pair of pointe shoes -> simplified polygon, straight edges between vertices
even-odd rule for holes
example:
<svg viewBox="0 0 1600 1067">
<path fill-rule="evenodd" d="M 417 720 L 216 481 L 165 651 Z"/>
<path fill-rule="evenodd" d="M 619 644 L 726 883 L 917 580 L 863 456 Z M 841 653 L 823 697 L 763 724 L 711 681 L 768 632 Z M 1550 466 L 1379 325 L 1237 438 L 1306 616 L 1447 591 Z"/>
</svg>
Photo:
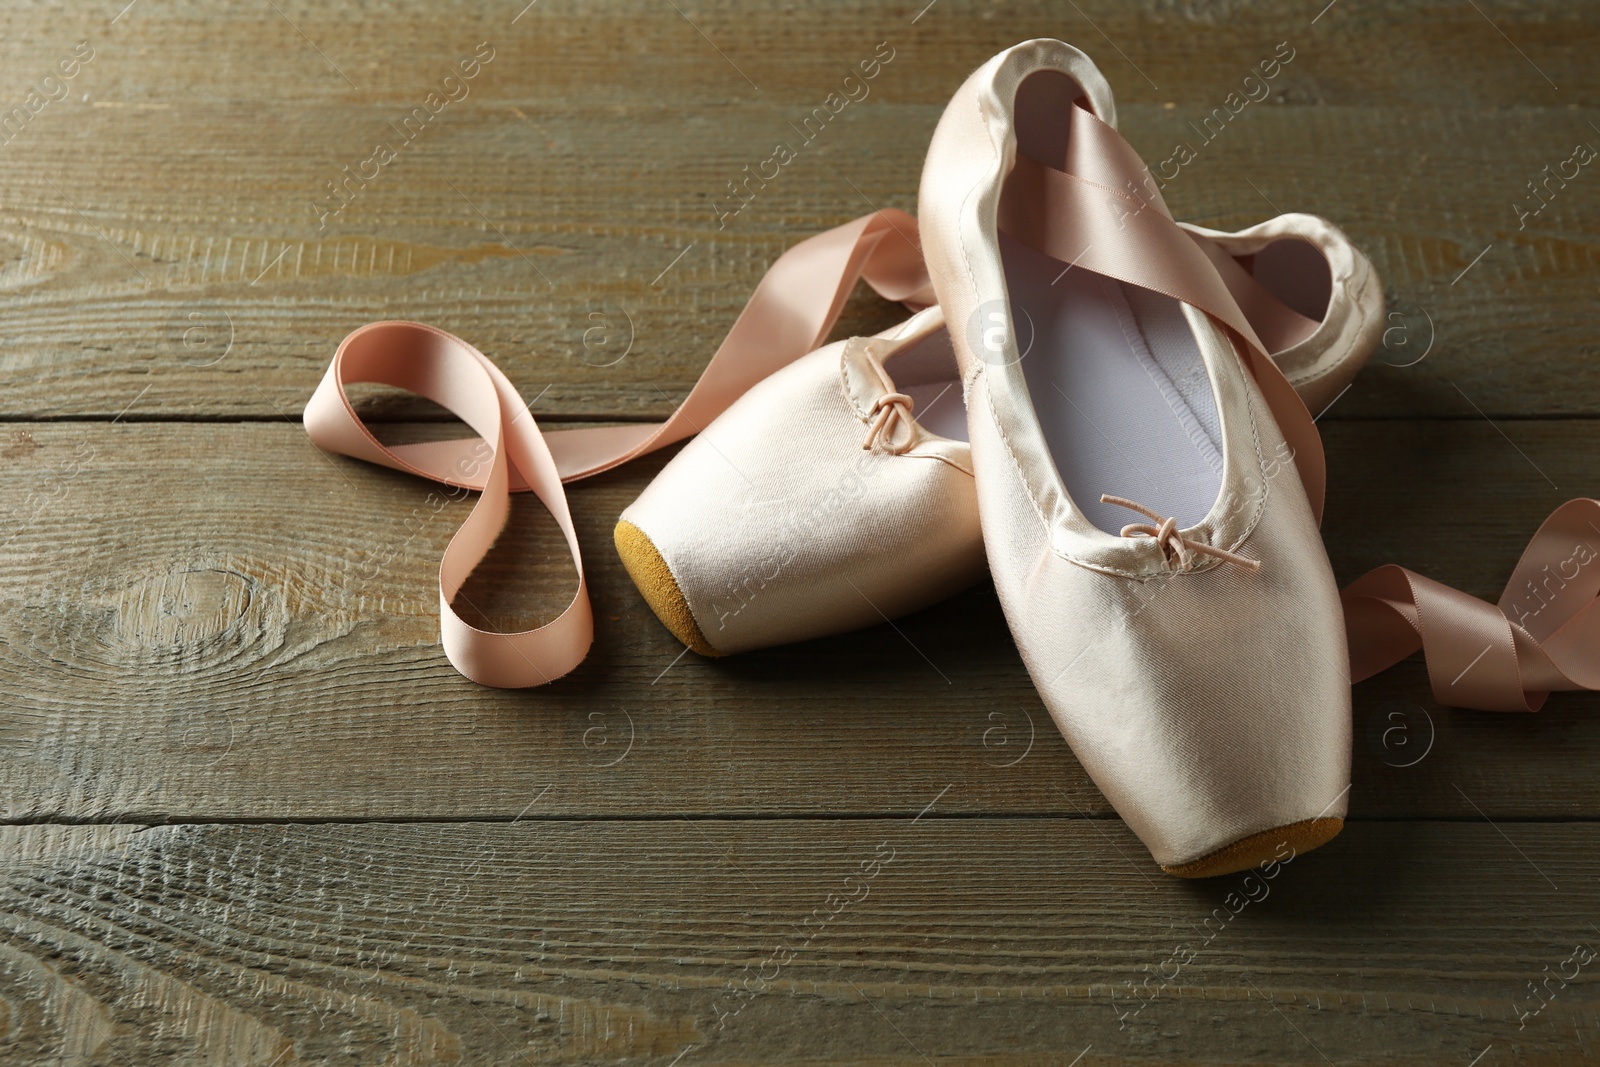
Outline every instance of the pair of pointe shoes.
<svg viewBox="0 0 1600 1067">
<path fill-rule="evenodd" d="M 1318 531 L 1322 490 L 1321 449 L 1310 414 L 1335 400 L 1375 349 L 1382 327 L 1382 289 L 1369 262 L 1334 225 L 1310 215 L 1284 215 L 1232 235 L 1174 223 L 1149 173 L 1116 131 L 1110 87 L 1085 54 L 1056 40 L 1033 40 L 1000 53 L 972 75 L 951 100 L 931 142 L 919 195 L 920 240 L 939 303 L 875 336 L 829 344 L 760 381 L 685 447 L 620 518 L 614 538 L 629 573 L 660 620 L 688 647 L 712 657 L 846 631 L 919 609 L 991 575 L 1019 650 L 1046 706 L 1088 773 L 1167 872 L 1188 878 L 1223 874 L 1317 847 L 1342 829 L 1350 762 L 1349 678 L 1339 596 Z"/>
</svg>

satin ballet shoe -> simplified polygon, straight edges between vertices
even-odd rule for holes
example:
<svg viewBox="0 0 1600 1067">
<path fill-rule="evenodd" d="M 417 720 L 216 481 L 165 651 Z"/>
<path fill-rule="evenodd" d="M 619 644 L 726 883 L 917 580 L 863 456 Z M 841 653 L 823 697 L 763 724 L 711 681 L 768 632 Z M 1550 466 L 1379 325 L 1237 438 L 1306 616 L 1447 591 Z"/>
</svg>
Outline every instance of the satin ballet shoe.
<svg viewBox="0 0 1600 1067">
<path fill-rule="evenodd" d="M 1310 413 L 1266 352 L 1292 349 L 1318 327 L 1300 312 L 1252 320 L 1220 275 L 1214 256 L 1174 223 L 1143 163 L 1100 113 L 1106 83 L 1085 54 L 1059 41 L 1037 40 L 1006 50 L 978 69 L 954 95 L 932 138 L 919 195 L 921 244 L 966 388 L 971 461 L 988 564 L 1010 629 L 1042 700 L 1088 773 L 1164 870 L 1184 878 L 1220 875 L 1291 857 L 1325 843 L 1342 829 L 1350 778 L 1350 683 L 1339 594 L 1318 532 L 1323 485 L 1322 452 Z"/>
<path fill-rule="evenodd" d="M 826 345 L 759 382 L 687 444 L 623 513 L 615 529 L 616 547 L 631 577 L 662 623 L 686 646 L 706 656 L 722 655 L 856 629 L 921 608 L 979 581 L 985 571 L 970 474 L 955 361 L 940 310 L 935 306 L 880 334 Z"/>
<path fill-rule="evenodd" d="M 708 427 L 703 445 L 689 445 L 623 515 L 615 531 L 617 549 L 636 585 L 657 616 L 688 648 L 712 656 L 841 633 L 925 606 L 986 574 L 973 488 L 951 472 L 970 477 L 970 460 L 953 350 L 936 311 L 876 336 L 830 347 L 783 373 Z M 1183 226 L 1236 259 L 1232 269 L 1318 320 L 1313 333 L 1274 356 L 1310 406 L 1320 409 L 1352 381 L 1379 342 L 1383 293 L 1365 256 L 1332 224 L 1315 216 L 1292 214 L 1233 233 Z M 917 497 L 925 491 L 946 497 L 935 507 Z M 946 469 L 923 470 L 929 457 L 938 457 Z M 885 447 L 872 449 L 882 419 Z"/>
<path fill-rule="evenodd" d="M 1290 212 L 1232 233 L 1180 222 L 1178 227 L 1218 248 L 1275 297 L 1299 313 L 1318 321 L 1315 329 L 1300 340 L 1271 352 L 1272 358 L 1312 413 L 1321 414 L 1347 389 L 1381 343 L 1385 320 L 1382 284 L 1372 263 L 1339 227 L 1316 215 Z M 1244 289 L 1231 285 L 1237 300 Z"/>
</svg>

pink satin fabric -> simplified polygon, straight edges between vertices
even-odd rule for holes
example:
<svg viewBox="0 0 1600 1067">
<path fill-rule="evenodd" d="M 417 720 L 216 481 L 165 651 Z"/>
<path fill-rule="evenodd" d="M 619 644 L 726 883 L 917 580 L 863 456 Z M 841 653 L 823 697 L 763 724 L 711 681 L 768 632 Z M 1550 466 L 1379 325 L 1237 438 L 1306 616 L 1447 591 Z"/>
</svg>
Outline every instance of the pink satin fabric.
<svg viewBox="0 0 1600 1067">
<path fill-rule="evenodd" d="M 1205 241 L 1178 227 L 1141 158 L 1116 130 L 1094 115 L 1081 101 L 1070 109 L 1066 157 L 1058 170 L 1018 154 L 1009 173 L 997 223 L 1003 233 L 1062 262 L 1172 297 L 1205 312 L 1236 334 L 1243 357 L 1290 448 L 1315 518 L 1321 522 L 1326 482 L 1323 449 L 1310 412 L 1269 354 L 1307 337 L 1317 324 L 1283 305 L 1234 263 L 1232 270 L 1218 270 L 1216 258 L 1229 258 L 1219 249 L 1208 255 Z"/>
<path fill-rule="evenodd" d="M 919 309 L 933 300 L 909 215 L 891 208 L 803 240 L 775 261 L 685 401 L 663 423 L 541 431 L 514 385 L 483 353 L 448 332 L 412 322 L 378 322 L 346 337 L 303 413 L 307 432 L 321 448 L 481 493 L 444 553 L 439 578 L 442 642 L 450 662 L 468 679 L 494 687 L 544 685 L 576 668 L 592 644 L 593 624 L 581 553 L 562 484 L 599 473 L 697 433 L 752 385 L 824 342 L 856 282 L 865 279 L 882 296 Z M 1551 690 L 1600 689 L 1600 608 L 1600 501 L 1578 498 L 1558 508 L 1535 534 L 1496 606 L 1391 564 L 1371 572 L 1343 590 L 1353 681 L 1364 680 L 1422 649 L 1436 699 L 1443 705 L 1502 711 L 1536 711 Z M 1220 249 L 1177 228 L 1151 183 L 1137 192 L 1096 181 L 1143 168 L 1114 131 L 1078 108 L 1071 143 L 1096 147 L 1068 159 L 1082 174 L 1019 160 L 1012 179 L 1028 191 L 1001 227 L 1059 259 L 1185 300 L 1228 325 L 1290 442 L 1316 513 L 1321 511 L 1323 477 L 1320 439 L 1304 405 L 1267 353 L 1303 338 L 1315 324 L 1282 305 Z M 563 613 L 542 628 L 515 633 L 486 632 L 462 621 L 451 603 L 505 526 L 511 492 L 533 491 L 561 528 L 578 574 L 578 587 Z M 355 383 L 388 384 L 428 398 L 463 419 L 476 437 L 391 447 L 380 442 L 354 410 L 345 388 Z M 1145 255 L 1123 257 L 1094 252 L 1096 226 L 1139 226 Z"/>
<path fill-rule="evenodd" d="M 915 241 L 916 221 L 903 212 L 891 210 L 869 215 L 800 242 L 774 262 L 688 396 L 664 423 L 572 429 L 542 434 L 520 394 L 500 370 L 476 348 L 449 333 L 417 323 L 380 321 L 357 330 L 345 339 L 303 413 L 306 431 L 321 448 L 480 492 L 478 501 L 444 552 L 439 578 L 442 643 L 451 663 L 470 680 L 494 687 L 542 685 L 573 670 L 592 644 L 593 622 L 580 550 L 562 483 L 590 476 L 695 434 L 758 380 L 818 347 L 830 332 L 857 280 L 866 279 L 880 295 L 917 309 L 933 299 Z M 514 633 L 490 632 L 468 625 L 451 604 L 499 535 L 509 513 L 509 492 L 533 491 L 563 530 L 579 578 L 573 600 L 555 620 L 537 629 Z M 477 437 L 391 447 L 380 442 L 356 412 L 345 390 L 355 382 L 396 386 L 432 400 L 461 418 Z"/>
<path fill-rule="evenodd" d="M 1600 544 L 1600 501 L 1579 497 L 1560 506 L 1544 521 L 1527 546 L 1497 604 L 1488 603 L 1393 564 L 1365 574 L 1342 591 L 1354 682 L 1369 678 L 1421 649 L 1436 700 L 1442 705 L 1493 711 L 1538 711 L 1551 691 L 1600 689 Z"/>
<path fill-rule="evenodd" d="M 1600 609 L 1595 609 L 1600 580 L 1600 502 L 1578 498 L 1557 509 L 1534 535 L 1497 606 L 1391 564 L 1370 572 L 1342 591 L 1353 681 L 1364 680 L 1422 649 L 1436 700 L 1442 705 L 1500 711 L 1535 711 L 1552 690 L 1600 689 Z M 1306 338 L 1316 324 L 1283 305 L 1219 248 L 1178 228 L 1140 157 L 1117 132 L 1080 103 L 1071 109 L 1065 158 L 1058 170 L 1019 154 L 1014 161 L 997 223 L 1003 233 L 1060 261 L 1174 297 L 1206 312 L 1235 332 L 1255 379 L 1291 447 L 1315 515 L 1321 520 L 1325 475 L 1320 437 L 1303 403 L 1268 355 Z"/>
</svg>

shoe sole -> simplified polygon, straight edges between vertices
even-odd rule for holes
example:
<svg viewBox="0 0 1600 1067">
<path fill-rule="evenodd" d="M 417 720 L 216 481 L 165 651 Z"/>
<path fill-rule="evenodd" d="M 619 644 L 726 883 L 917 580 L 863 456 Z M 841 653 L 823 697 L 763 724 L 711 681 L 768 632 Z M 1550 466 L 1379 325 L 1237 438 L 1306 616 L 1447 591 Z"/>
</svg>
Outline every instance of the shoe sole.
<svg viewBox="0 0 1600 1067">
<path fill-rule="evenodd" d="M 1296 822 L 1245 837 L 1190 863 L 1174 866 L 1162 866 L 1162 871 L 1180 878 L 1193 879 L 1214 877 L 1243 871 L 1271 862 L 1284 863 L 1329 841 L 1343 829 L 1343 818 L 1323 817 Z"/>
<path fill-rule="evenodd" d="M 655 545 L 641 529 L 628 521 L 619 521 L 614 530 L 614 544 L 627 572 L 646 602 L 663 625 L 688 648 L 704 656 L 717 657 L 722 655 L 704 637 L 675 577 Z"/>
</svg>

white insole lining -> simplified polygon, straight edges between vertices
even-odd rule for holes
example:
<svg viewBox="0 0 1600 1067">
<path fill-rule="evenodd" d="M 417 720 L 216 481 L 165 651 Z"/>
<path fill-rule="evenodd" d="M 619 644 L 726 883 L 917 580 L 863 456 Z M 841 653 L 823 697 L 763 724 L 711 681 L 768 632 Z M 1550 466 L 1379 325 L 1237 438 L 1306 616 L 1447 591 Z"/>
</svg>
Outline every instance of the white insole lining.
<svg viewBox="0 0 1600 1067">
<path fill-rule="evenodd" d="M 959 380 L 952 378 L 944 382 L 905 386 L 900 389 L 914 400 L 914 417 L 927 431 L 949 439 L 964 441 L 968 439 L 967 419 Z"/>
<path fill-rule="evenodd" d="M 954 351 L 947 330 L 939 329 L 890 357 L 884 364 L 899 391 L 913 399 L 913 417 L 927 431 L 952 440 L 966 441 L 968 437 L 966 414 Z"/>
<path fill-rule="evenodd" d="M 1211 511 L 1221 489 L 1222 460 L 1219 423 L 1212 387 L 1192 331 L 1176 300 L 1056 261 L 1001 234 L 1000 242 L 1015 325 L 1024 353 L 1021 365 L 1041 428 L 1062 481 L 1077 507 L 1099 528 L 1113 534 L 1140 517 L 1124 508 L 1099 502 L 1102 492 L 1129 498 L 1177 520 L 1181 529 L 1198 523 Z"/>
</svg>

